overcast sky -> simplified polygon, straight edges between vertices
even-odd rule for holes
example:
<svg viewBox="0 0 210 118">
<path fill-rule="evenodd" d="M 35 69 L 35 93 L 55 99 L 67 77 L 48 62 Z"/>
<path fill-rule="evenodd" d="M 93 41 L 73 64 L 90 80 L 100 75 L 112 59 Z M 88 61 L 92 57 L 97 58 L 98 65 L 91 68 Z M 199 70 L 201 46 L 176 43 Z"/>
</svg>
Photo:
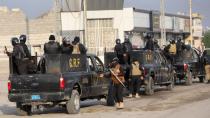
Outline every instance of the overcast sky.
<svg viewBox="0 0 210 118">
<path fill-rule="evenodd" d="M 53 0 L 0 0 L 0 6 L 7 6 L 10 8 L 21 8 L 29 17 L 30 18 L 34 18 L 49 10 L 53 5 Z M 202 14 L 204 17 L 204 23 L 203 21 L 204 26 L 210 26 L 210 0 L 192 0 L 193 2 L 193 12 L 197 12 Z M 155 10 L 159 10 L 160 6 L 159 0 L 125 0 L 125 7 L 132 7 L 132 6 L 140 9 Z M 189 8 L 188 1 L 190 0 L 165 0 L 166 2 L 166 12 L 172 13 L 183 12 L 187 14 L 189 14 Z"/>
</svg>

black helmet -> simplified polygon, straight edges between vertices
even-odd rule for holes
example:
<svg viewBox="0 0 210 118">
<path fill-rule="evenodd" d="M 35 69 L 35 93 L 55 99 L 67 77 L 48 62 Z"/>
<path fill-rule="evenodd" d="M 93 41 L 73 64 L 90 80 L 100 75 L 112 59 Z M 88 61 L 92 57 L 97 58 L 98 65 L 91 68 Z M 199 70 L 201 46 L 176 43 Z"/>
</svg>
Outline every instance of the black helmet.
<svg viewBox="0 0 210 118">
<path fill-rule="evenodd" d="M 129 36 L 127 34 L 125 37 L 125 41 L 124 39 L 125 42 L 129 42 Z"/>
<path fill-rule="evenodd" d="M 116 44 L 120 44 L 121 42 L 121 40 L 120 39 L 116 39 Z"/>
<path fill-rule="evenodd" d="M 158 43 L 158 40 L 156 39 L 155 38 L 154 43 Z"/>
<path fill-rule="evenodd" d="M 17 45 L 19 42 L 18 38 L 17 37 L 13 37 L 12 39 L 11 37 L 11 42 L 13 46 Z"/>
<path fill-rule="evenodd" d="M 174 44 L 175 44 L 175 40 L 172 40 L 171 43 Z"/>
<path fill-rule="evenodd" d="M 54 41 L 55 40 L 55 36 L 54 35 L 50 35 L 49 39 L 50 41 Z"/>
<path fill-rule="evenodd" d="M 70 37 L 64 37 L 63 39 L 63 43 L 68 44 L 72 43 L 71 42 Z"/>
<path fill-rule="evenodd" d="M 114 58 L 113 58 L 112 62 L 115 62 L 119 63 L 119 59 L 116 57 Z"/>
<path fill-rule="evenodd" d="M 25 44 L 27 38 L 26 35 L 20 35 L 19 39 L 20 41 L 20 43 L 24 43 Z"/>
<path fill-rule="evenodd" d="M 74 41 L 72 42 L 74 45 L 80 42 L 80 39 L 77 35 L 74 39 Z"/>
<path fill-rule="evenodd" d="M 178 37 L 178 40 L 176 41 L 181 42 L 182 38 L 181 40 L 181 37 Z"/>
<path fill-rule="evenodd" d="M 149 32 L 146 33 L 142 35 L 144 35 L 144 38 L 148 39 L 152 39 L 154 37 L 153 33 Z"/>
</svg>

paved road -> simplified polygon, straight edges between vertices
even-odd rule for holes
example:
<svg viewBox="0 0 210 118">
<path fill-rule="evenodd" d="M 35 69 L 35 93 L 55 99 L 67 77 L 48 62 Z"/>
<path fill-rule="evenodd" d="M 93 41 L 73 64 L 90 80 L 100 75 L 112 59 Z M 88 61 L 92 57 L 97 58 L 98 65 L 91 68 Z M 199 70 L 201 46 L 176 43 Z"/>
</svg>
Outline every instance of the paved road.
<svg viewBox="0 0 210 118">
<path fill-rule="evenodd" d="M 82 106 L 80 114 L 74 115 L 69 115 L 65 113 L 65 109 L 58 107 L 52 109 L 44 110 L 44 112 L 36 112 L 33 116 L 29 116 L 29 118 L 60 118 L 106 118 L 108 117 L 113 118 L 210 118 L 210 84 L 203 84 L 195 82 L 192 86 L 188 86 L 180 85 L 176 86 L 173 91 L 168 91 L 164 88 L 159 88 L 153 96 L 148 96 L 142 95 L 142 97 L 138 99 L 132 98 L 131 99 L 125 98 L 125 109 L 121 110 L 117 110 L 113 107 L 108 107 L 104 105 L 105 101 L 103 100 L 99 101 L 95 100 L 91 100 L 82 102 Z M 15 104 L 8 101 L 7 96 L 7 80 L 8 74 L 4 73 L 4 71 L 0 71 L 0 118 L 20 118 L 20 116 L 17 116 L 15 109 Z M 4 65 L 4 68 L 1 67 L 3 63 L 0 63 L 0 69 L 6 69 Z"/>
</svg>

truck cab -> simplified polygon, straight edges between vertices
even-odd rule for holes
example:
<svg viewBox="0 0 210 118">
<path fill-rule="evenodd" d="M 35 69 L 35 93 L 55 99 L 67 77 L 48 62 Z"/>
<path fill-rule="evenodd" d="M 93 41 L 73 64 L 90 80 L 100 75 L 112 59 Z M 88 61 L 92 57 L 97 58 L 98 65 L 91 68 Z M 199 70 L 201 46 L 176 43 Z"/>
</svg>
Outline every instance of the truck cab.
<svg viewBox="0 0 210 118">
<path fill-rule="evenodd" d="M 104 77 L 100 77 L 100 74 L 106 73 L 106 70 L 101 60 L 97 56 L 89 54 L 87 55 L 79 55 L 75 54 L 69 55 L 58 54 L 54 55 L 44 55 L 41 59 L 38 65 L 41 68 L 38 68 L 36 73 L 32 74 L 28 74 L 20 75 L 16 74 L 11 71 L 9 78 L 8 87 L 8 93 L 9 91 L 8 97 L 10 101 L 16 103 L 17 111 L 20 115 L 27 115 L 31 114 L 31 108 L 35 106 L 38 107 L 52 107 L 58 105 L 64 106 L 68 113 L 79 113 L 80 107 L 80 101 L 88 99 L 96 99 L 107 98 L 108 94 L 109 86 L 110 82 L 110 78 Z M 11 58 L 11 62 L 10 67 L 13 71 L 12 60 Z"/>
</svg>

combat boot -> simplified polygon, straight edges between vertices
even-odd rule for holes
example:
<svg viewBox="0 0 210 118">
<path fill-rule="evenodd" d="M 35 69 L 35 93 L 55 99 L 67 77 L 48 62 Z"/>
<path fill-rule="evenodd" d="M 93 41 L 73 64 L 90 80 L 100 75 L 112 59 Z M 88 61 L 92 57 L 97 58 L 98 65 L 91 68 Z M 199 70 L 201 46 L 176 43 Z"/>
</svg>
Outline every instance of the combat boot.
<svg viewBox="0 0 210 118">
<path fill-rule="evenodd" d="M 141 96 L 137 93 L 136 92 L 135 98 L 140 98 Z"/>
<path fill-rule="evenodd" d="M 124 108 L 124 104 L 125 103 L 121 102 L 120 101 L 118 109 L 123 109 Z"/>
<path fill-rule="evenodd" d="M 132 94 L 129 94 L 128 98 L 132 98 Z"/>
<path fill-rule="evenodd" d="M 120 103 L 117 102 L 115 105 L 116 108 L 119 108 L 120 107 Z"/>
</svg>

